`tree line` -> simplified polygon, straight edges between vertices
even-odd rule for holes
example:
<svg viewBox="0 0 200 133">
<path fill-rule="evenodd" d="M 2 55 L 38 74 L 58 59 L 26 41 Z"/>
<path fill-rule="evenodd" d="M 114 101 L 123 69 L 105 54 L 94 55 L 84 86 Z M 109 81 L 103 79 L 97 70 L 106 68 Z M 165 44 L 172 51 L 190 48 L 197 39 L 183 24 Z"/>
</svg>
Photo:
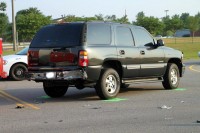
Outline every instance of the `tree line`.
<svg viewBox="0 0 200 133">
<path fill-rule="evenodd" d="M 80 17 L 73 15 L 61 16 L 63 17 L 59 19 L 63 22 L 85 21 L 110 21 L 114 22 L 132 24 L 142 26 L 146 28 L 152 35 L 173 36 L 173 35 L 177 30 L 184 29 L 190 29 L 191 32 L 194 37 L 195 32 L 199 30 L 200 30 L 200 13 L 199 11 L 196 15 L 192 16 L 188 13 L 183 13 L 180 15 L 176 14 L 172 16 L 166 16 L 161 18 L 157 18 L 153 16 L 146 16 L 144 12 L 139 12 L 136 16 L 136 20 L 132 22 L 130 22 L 127 15 L 126 14 L 123 16 L 119 18 L 115 15 L 107 15 L 99 14 L 95 15 L 92 17 L 86 17 L 84 16 Z M 28 8 L 30 9 L 21 10 L 17 12 L 16 17 L 16 24 L 19 42 L 30 41 L 31 41 L 33 37 L 38 30 L 45 25 L 58 22 L 57 20 L 53 20 L 51 16 L 45 16 L 41 11 L 36 8 Z M 8 17 L 6 13 L 5 12 L 7 7 L 5 2 L 1 2 L 0 5 L 0 37 L 4 39 L 4 41 L 12 41 L 12 23 L 9 23 Z"/>
</svg>

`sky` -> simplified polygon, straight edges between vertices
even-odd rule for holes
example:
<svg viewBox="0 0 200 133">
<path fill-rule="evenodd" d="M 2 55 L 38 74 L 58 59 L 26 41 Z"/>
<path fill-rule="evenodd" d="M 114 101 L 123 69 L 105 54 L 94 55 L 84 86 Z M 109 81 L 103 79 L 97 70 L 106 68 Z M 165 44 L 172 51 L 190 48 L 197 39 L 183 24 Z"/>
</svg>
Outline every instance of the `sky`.
<svg viewBox="0 0 200 133">
<path fill-rule="evenodd" d="M 176 14 L 188 13 L 193 16 L 199 12 L 200 12 L 200 0 L 14 0 L 15 9 L 15 13 L 18 11 L 32 7 L 37 7 L 44 15 L 48 16 L 52 16 L 53 19 L 59 18 L 63 15 L 67 16 L 68 15 L 73 15 L 81 17 L 81 16 L 90 17 L 94 16 L 96 14 L 103 14 L 104 16 L 109 15 L 116 15 L 118 18 L 123 16 L 125 13 L 125 9 L 127 14 L 130 21 L 135 21 L 137 13 L 143 11 L 145 14 L 145 16 L 153 16 L 159 18 L 163 18 L 166 14 L 165 10 L 168 10 L 167 15 L 172 16 Z M 11 0 L 0 0 L 0 2 L 6 2 L 7 4 L 7 9 L 6 13 L 9 17 L 9 20 L 11 23 L 12 19 L 12 15 Z"/>
</svg>

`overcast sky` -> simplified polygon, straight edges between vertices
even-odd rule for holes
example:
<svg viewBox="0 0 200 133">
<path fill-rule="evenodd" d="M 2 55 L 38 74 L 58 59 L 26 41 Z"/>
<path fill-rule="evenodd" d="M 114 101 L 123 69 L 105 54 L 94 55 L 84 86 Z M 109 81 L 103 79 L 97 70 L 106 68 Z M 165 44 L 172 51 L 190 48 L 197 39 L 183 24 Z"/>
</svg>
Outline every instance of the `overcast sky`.
<svg viewBox="0 0 200 133">
<path fill-rule="evenodd" d="M 116 15 L 117 17 L 121 17 L 125 14 L 125 10 L 126 10 L 128 17 L 130 21 L 134 21 L 136 16 L 138 12 L 142 11 L 144 12 L 146 16 L 154 16 L 160 18 L 165 16 L 166 14 L 165 10 L 170 10 L 166 13 L 171 16 L 175 14 L 179 14 L 180 15 L 186 12 L 191 14 L 189 15 L 194 15 L 200 12 L 200 0 L 14 0 L 15 2 L 15 12 L 16 12 L 23 9 L 27 9 L 30 7 L 36 7 L 45 15 L 53 16 L 52 17 L 53 19 L 62 17 L 60 16 L 63 15 L 69 15 L 84 16 L 91 17 L 89 16 L 94 16 L 95 14 L 112 15 Z M 9 17 L 10 22 L 11 21 L 12 11 L 11 4 L 11 0 L 0 0 L 1 3 L 3 1 L 7 3 L 7 10 L 6 12 Z"/>
</svg>

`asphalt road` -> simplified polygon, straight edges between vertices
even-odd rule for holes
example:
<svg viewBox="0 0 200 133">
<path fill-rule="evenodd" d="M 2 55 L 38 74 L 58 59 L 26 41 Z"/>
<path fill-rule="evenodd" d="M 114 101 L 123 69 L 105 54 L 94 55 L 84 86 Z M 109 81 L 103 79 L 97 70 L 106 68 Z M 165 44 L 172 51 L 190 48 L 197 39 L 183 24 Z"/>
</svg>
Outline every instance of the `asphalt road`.
<svg viewBox="0 0 200 133">
<path fill-rule="evenodd" d="M 164 90 L 161 83 L 144 83 L 131 85 L 127 90 L 122 90 L 117 99 L 106 101 L 99 100 L 93 88 L 87 88 L 83 90 L 78 90 L 74 88 L 70 88 L 64 98 L 54 99 L 47 97 L 43 91 L 41 83 L 36 83 L 32 81 L 16 81 L 0 80 L 0 133 L 53 133 L 57 132 L 62 133 L 110 133 L 108 132 L 117 133 L 200 133 L 200 60 L 192 60 L 186 62 L 186 73 L 182 79 L 178 89 L 174 90 Z"/>
</svg>

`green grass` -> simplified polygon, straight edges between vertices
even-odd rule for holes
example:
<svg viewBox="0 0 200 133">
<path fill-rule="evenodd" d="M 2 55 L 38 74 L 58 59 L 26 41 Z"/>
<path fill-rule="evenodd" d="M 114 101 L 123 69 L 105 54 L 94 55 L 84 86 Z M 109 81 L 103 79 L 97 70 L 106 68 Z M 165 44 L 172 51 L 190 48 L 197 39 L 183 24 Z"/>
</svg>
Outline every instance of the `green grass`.
<svg viewBox="0 0 200 133">
<path fill-rule="evenodd" d="M 183 52 L 184 54 L 184 59 L 198 59 L 199 57 L 198 58 L 198 53 L 200 50 L 200 43 L 186 43 L 182 44 L 178 43 L 178 44 L 173 43 L 171 44 L 166 44 L 166 46 L 174 48 L 179 50 Z"/>
<path fill-rule="evenodd" d="M 3 55 L 6 56 L 4 55 L 9 55 L 14 54 L 18 52 L 22 49 L 24 48 L 20 48 L 20 49 L 16 51 L 10 50 L 12 49 L 3 51 Z"/>
<path fill-rule="evenodd" d="M 7 51 L 3 51 L 3 55 L 5 55 L 3 56 L 8 55 L 14 54 L 17 53 L 11 50 Z"/>
<path fill-rule="evenodd" d="M 180 38 L 165 38 L 163 39 L 165 43 L 165 45 L 179 50 L 183 52 L 184 54 L 184 59 L 199 59 L 198 54 L 198 53 L 200 50 L 200 37 L 193 37 L 195 38 L 189 37 L 182 37 Z"/>
</svg>

